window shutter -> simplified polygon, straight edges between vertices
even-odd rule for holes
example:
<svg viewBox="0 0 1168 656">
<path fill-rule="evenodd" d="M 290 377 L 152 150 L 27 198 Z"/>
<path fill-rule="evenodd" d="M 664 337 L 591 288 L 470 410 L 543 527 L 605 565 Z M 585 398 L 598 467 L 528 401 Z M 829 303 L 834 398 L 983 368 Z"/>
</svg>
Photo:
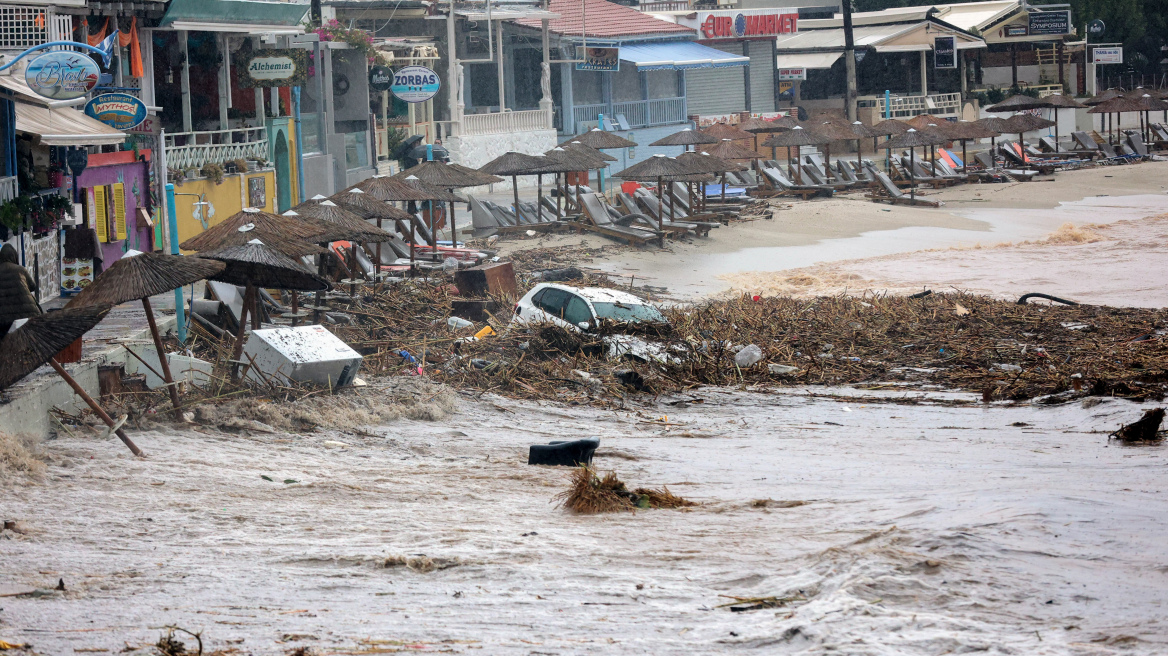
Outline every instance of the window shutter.
<svg viewBox="0 0 1168 656">
<path fill-rule="evenodd" d="M 108 243 L 110 241 L 108 231 L 108 216 L 106 198 L 106 190 L 103 185 L 92 188 L 89 198 L 92 204 L 90 214 L 94 221 L 94 226 L 100 241 Z"/>
<path fill-rule="evenodd" d="M 125 191 L 123 183 L 114 183 L 112 187 L 113 203 L 116 234 L 116 240 L 123 240 L 127 238 L 127 222 L 125 200 Z"/>
</svg>

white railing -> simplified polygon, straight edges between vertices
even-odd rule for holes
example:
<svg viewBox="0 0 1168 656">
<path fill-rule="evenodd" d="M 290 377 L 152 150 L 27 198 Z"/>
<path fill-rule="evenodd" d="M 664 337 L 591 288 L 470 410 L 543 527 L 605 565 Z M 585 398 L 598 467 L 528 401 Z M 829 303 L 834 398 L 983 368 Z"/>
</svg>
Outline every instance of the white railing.
<svg viewBox="0 0 1168 656">
<path fill-rule="evenodd" d="M 462 117 L 462 134 L 466 136 L 522 132 L 536 130 L 547 130 L 551 124 L 551 112 L 540 109 L 535 110 L 513 111 L 498 113 L 476 114 L 467 114 Z"/>
<path fill-rule="evenodd" d="M 961 93 L 951 93 L 949 94 L 936 94 L 925 96 L 894 96 L 890 98 L 891 111 L 886 113 L 886 105 L 884 96 L 876 96 L 876 104 L 878 115 L 881 120 L 888 117 L 895 118 L 910 118 L 923 114 L 927 114 L 945 117 L 959 115 L 961 108 Z"/>
<path fill-rule="evenodd" d="M 269 146 L 265 127 L 254 127 L 228 130 L 175 133 L 166 135 L 166 163 L 169 168 L 181 170 L 197 169 L 210 162 L 219 164 L 238 159 L 254 158 L 269 159 Z"/>
<path fill-rule="evenodd" d="M 12 200 L 18 196 L 18 188 L 17 177 L 13 176 L 7 176 L 5 177 L 0 177 L 0 202 L 7 202 Z"/>
<path fill-rule="evenodd" d="M 604 104 L 578 105 L 572 108 L 574 124 L 594 122 L 598 120 L 599 115 L 603 114 L 614 119 L 618 115 L 623 115 L 630 128 L 638 128 L 686 122 L 686 99 L 681 97 L 645 100 L 614 103 L 610 108 Z"/>
</svg>

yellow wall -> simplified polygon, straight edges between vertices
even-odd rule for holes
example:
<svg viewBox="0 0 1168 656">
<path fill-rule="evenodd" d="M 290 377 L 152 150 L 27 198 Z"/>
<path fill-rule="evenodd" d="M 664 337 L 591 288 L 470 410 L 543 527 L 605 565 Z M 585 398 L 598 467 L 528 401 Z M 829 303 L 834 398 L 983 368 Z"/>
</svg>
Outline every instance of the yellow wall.
<svg viewBox="0 0 1168 656">
<path fill-rule="evenodd" d="M 175 194 L 176 218 L 180 243 L 205 231 L 202 223 L 193 217 L 194 203 L 203 200 L 210 202 L 214 208 L 214 215 L 207 220 L 205 208 L 204 215 L 208 227 L 215 225 L 249 206 L 249 180 L 253 178 L 263 178 L 264 182 L 266 204 L 262 207 L 265 211 L 276 212 L 276 178 L 274 170 L 263 170 L 246 174 L 225 175 L 222 184 L 217 184 L 211 179 L 194 179 L 175 184 Z M 205 194 L 201 199 L 194 196 L 178 194 Z M 293 199 L 297 195 L 293 189 Z"/>
</svg>

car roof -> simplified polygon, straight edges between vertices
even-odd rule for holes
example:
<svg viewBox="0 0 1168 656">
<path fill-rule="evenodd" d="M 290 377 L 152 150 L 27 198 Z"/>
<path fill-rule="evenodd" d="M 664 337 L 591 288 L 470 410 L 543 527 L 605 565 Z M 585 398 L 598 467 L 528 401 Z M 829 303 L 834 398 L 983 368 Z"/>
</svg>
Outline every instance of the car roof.
<svg viewBox="0 0 1168 656">
<path fill-rule="evenodd" d="M 589 287 L 583 288 L 551 283 L 541 283 L 543 287 L 557 288 L 577 294 L 592 302 L 621 303 L 639 305 L 652 305 L 651 303 L 630 293 L 607 288 Z"/>
</svg>

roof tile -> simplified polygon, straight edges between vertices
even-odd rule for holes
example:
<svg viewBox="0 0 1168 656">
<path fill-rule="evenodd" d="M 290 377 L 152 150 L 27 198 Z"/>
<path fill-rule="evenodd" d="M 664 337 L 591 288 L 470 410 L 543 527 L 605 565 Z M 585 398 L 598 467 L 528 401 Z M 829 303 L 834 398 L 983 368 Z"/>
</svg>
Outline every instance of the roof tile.
<svg viewBox="0 0 1168 656">
<path fill-rule="evenodd" d="M 585 22 L 585 4 L 587 11 L 587 27 L 586 36 L 590 38 L 611 38 L 637 36 L 695 36 L 695 30 L 650 16 L 635 9 L 604 0 L 550 0 L 549 11 L 561 14 L 560 18 L 549 21 L 549 32 L 566 36 L 581 35 Z M 542 22 L 537 19 L 519 19 L 514 22 L 527 27 L 540 28 Z"/>
</svg>

